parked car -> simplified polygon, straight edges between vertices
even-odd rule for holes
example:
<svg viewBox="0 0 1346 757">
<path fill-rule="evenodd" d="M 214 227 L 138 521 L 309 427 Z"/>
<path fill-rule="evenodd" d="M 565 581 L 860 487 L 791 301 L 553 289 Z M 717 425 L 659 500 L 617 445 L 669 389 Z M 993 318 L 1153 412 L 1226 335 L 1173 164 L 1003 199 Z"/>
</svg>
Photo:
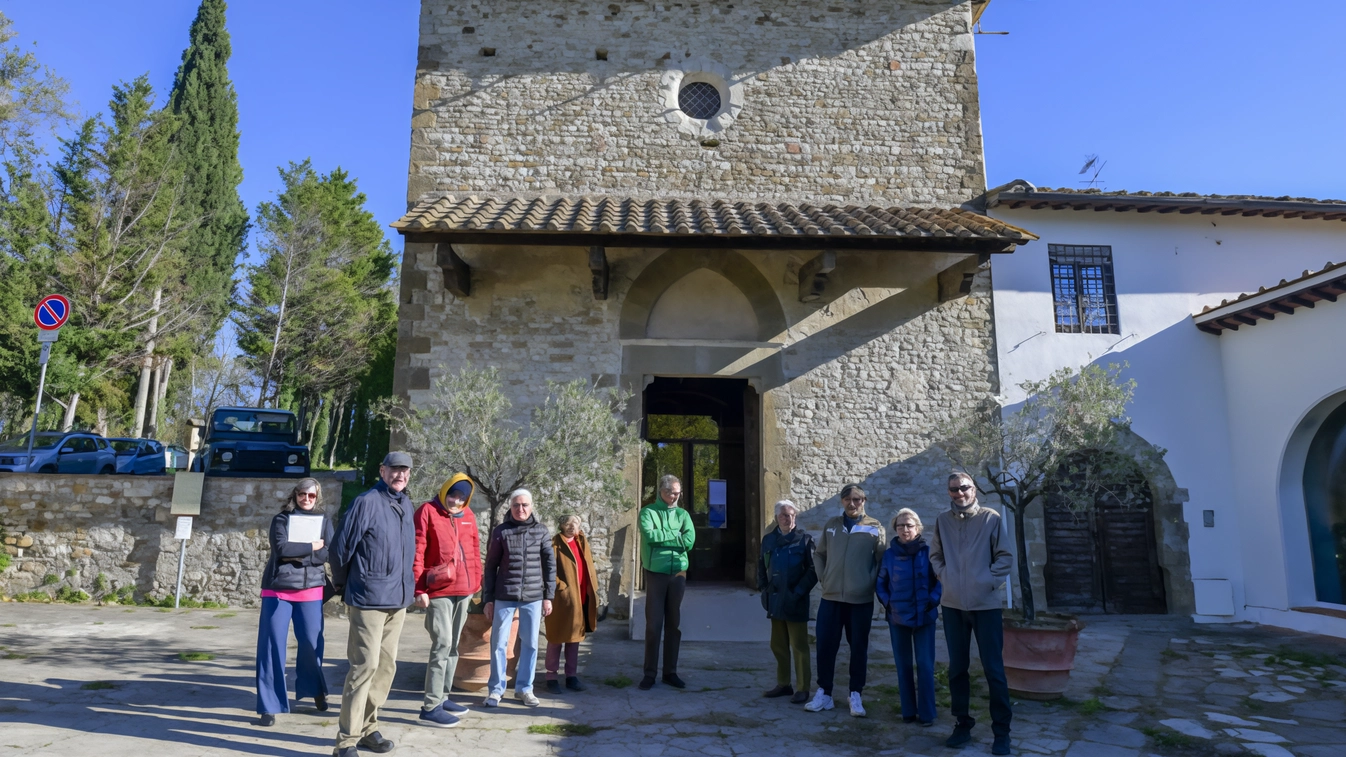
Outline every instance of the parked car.
<svg viewBox="0 0 1346 757">
<path fill-rule="evenodd" d="M 25 434 L 0 442 L 0 472 L 22 472 L 108 474 L 116 473 L 117 463 L 116 455 L 106 439 L 88 432 L 38 432 L 35 437 L 31 461 L 27 454 L 29 435 Z"/>
<path fill-rule="evenodd" d="M 116 472 L 121 474 L 144 475 L 166 475 L 166 462 L 163 444 L 155 440 L 127 438 L 108 438 L 109 442 L 116 454 Z"/>
<path fill-rule="evenodd" d="M 289 411 L 257 408 L 228 407 L 217 409 L 212 415 L 204 445 L 192 468 L 214 476 L 302 477 L 310 474 L 309 449 L 297 443 L 298 425 L 295 415 Z"/>
<path fill-rule="evenodd" d="M 169 444 L 164 447 L 165 465 L 167 471 L 187 471 L 191 458 L 190 451 L 181 445 L 173 444 Z"/>
</svg>

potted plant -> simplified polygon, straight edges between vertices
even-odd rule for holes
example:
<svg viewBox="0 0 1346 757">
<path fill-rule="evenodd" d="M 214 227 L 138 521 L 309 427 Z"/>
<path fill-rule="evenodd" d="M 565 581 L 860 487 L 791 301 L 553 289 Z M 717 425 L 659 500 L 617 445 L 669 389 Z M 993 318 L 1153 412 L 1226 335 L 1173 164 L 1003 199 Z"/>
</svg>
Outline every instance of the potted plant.
<svg viewBox="0 0 1346 757">
<path fill-rule="evenodd" d="M 1010 689 L 1021 698 L 1058 699 L 1067 686 L 1082 623 L 1073 615 L 1037 612 L 1031 583 L 1024 526 L 1029 505 L 1041 497 L 1049 497 L 1079 515 L 1089 512 L 1101 496 L 1131 506 L 1140 494 L 1132 485 L 1138 467 L 1142 473 L 1159 464 L 1165 451 L 1149 444 L 1138 451 L 1123 448 L 1122 432 L 1131 424 L 1124 411 L 1134 396 L 1135 381 L 1119 379 L 1124 365 L 1110 364 L 1105 368 L 1091 364 L 1079 369 L 1063 368 L 1044 380 L 1021 383 L 1027 398 L 1010 413 L 993 399 L 979 412 L 944 429 L 940 446 L 954 464 L 974 475 L 980 493 L 996 495 L 1014 513 L 1017 577 L 1021 595 L 1019 611 L 1005 616 L 1004 657 Z"/>
</svg>

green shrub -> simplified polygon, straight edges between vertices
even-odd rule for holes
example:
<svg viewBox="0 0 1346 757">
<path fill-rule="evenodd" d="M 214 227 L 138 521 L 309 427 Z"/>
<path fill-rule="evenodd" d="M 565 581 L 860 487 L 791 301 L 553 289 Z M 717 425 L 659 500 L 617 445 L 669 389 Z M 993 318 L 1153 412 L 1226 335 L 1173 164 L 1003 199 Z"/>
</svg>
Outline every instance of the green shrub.
<svg viewBox="0 0 1346 757">
<path fill-rule="evenodd" d="M 12 559 L 9 553 L 0 546 L 0 572 L 10 567 L 12 563 Z"/>
<path fill-rule="evenodd" d="M 93 584 L 96 591 L 100 593 L 105 593 L 109 590 L 110 585 L 105 573 L 100 572 L 95 578 Z"/>
<path fill-rule="evenodd" d="M 72 567 L 65 572 L 65 576 L 69 578 L 70 577 L 74 577 L 78 575 L 78 568 Z"/>
<path fill-rule="evenodd" d="M 620 675 L 613 676 L 603 679 L 603 684 L 620 689 L 630 686 L 633 682 L 629 677 L 619 674 Z"/>
<path fill-rule="evenodd" d="M 61 587 L 58 591 L 54 598 L 57 601 L 69 603 L 79 603 L 88 601 L 90 597 L 88 594 L 81 590 L 70 587 Z"/>
<path fill-rule="evenodd" d="M 55 574 L 46 574 L 43 579 L 43 585 L 53 585 L 60 582 L 60 577 Z"/>
<path fill-rule="evenodd" d="M 35 602 L 50 603 L 52 599 L 51 595 L 46 592 L 36 590 L 28 592 L 21 593 L 13 597 L 14 600 L 20 602 Z"/>
</svg>

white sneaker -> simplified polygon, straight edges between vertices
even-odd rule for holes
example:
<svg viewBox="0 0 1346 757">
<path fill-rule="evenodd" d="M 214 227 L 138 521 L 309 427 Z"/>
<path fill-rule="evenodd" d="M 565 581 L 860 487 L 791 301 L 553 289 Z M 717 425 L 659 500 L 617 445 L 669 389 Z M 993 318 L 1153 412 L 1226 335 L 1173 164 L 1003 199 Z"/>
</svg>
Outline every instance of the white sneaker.
<svg viewBox="0 0 1346 757">
<path fill-rule="evenodd" d="M 866 712 L 861 701 L 861 694 L 858 692 L 849 692 L 849 699 L 850 714 L 854 717 L 866 717 Z"/>
<path fill-rule="evenodd" d="M 487 696 L 482 703 L 484 707 L 491 708 L 499 707 L 500 703 L 500 696 L 492 694 Z"/>
<path fill-rule="evenodd" d="M 527 707 L 538 707 L 540 704 L 540 700 L 535 696 L 531 690 L 520 692 L 515 692 L 515 699 Z"/>
<path fill-rule="evenodd" d="M 804 706 L 806 710 L 812 712 L 817 712 L 825 710 L 830 710 L 834 708 L 833 698 L 825 693 L 820 687 L 816 692 L 814 698 Z"/>
</svg>

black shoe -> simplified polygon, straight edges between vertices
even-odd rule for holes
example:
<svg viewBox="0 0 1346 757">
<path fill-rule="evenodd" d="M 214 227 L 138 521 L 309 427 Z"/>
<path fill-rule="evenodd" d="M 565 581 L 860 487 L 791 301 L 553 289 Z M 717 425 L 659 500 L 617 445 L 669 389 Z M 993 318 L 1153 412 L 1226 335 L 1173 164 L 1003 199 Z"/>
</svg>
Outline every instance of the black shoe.
<svg viewBox="0 0 1346 757">
<path fill-rule="evenodd" d="M 587 686 L 583 684 L 577 676 L 567 676 L 565 683 L 565 688 L 578 692 L 587 690 Z"/>
<path fill-rule="evenodd" d="M 333 757 L 359 757 L 359 753 L 357 747 L 347 747 L 345 748 L 336 748 L 333 752 Z"/>
<path fill-rule="evenodd" d="M 808 702 L 810 698 L 808 692 L 804 690 L 800 690 L 795 692 L 790 701 L 791 704 L 804 704 Z"/>
<path fill-rule="evenodd" d="M 917 718 L 916 716 L 903 716 L 902 720 L 905 723 L 911 723 L 916 722 Z"/>
<path fill-rule="evenodd" d="M 276 718 L 275 714 L 269 713 L 262 713 L 254 723 L 255 724 L 264 727 L 269 727 L 274 726 L 276 722 Z"/>
<path fill-rule="evenodd" d="M 1006 735 L 997 735 L 994 739 L 991 751 L 993 755 L 1011 755 L 1010 737 L 1007 733 Z"/>
<path fill-rule="evenodd" d="M 971 741 L 971 726 L 958 725 L 945 743 L 946 747 L 954 748 L 963 746 Z"/>
<path fill-rule="evenodd" d="M 763 697 L 768 698 L 777 698 L 783 696 L 793 695 L 794 691 L 792 686 L 788 684 L 783 685 L 779 685 L 763 693 Z"/>
<path fill-rule="evenodd" d="M 655 679 L 651 676 L 646 676 L 641 679 L 638 685 L 639 690 L 650 690 L 655 684 Z"/>
<path fill-rule="evenodd" d="M 560 682 L 555 679 L 548 679 L 546 682 L 546 691 L 550 694 L 559 695 L 563 694 Z"/>
<path fill-rule="evenodd" d="M 359 740 L 358 747 L 379 754 L 391 752 L 395 746 L 393 741 L 383 738 L 379 732 L 375 731 Z"/>
<path fill-rule="evenodd" d="M 677 673 L 665 673 L 662 678 L 663 682 L 678 689 L 682 689 L 686 688 L 686 683 L 675 674 Z"/>
<path fill-rule="evenodd" d="M 315 701 L 315 708 L 319 711 L 328 711 L 328 703 L 324 694 L 317 694 L 314 699 Z"/>
</svg>

